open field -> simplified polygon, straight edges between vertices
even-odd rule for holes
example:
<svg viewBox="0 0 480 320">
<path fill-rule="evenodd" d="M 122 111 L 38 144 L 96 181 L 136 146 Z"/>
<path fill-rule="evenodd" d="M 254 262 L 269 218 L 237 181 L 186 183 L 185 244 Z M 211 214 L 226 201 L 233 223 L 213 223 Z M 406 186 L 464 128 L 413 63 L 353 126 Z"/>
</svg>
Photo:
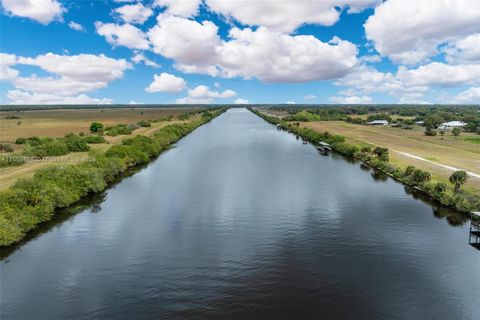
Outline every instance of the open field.
<svg viewBox="0 0 480 320">
<path fill-rule="evenodd" d="M 19 137 L 28 137 L 32 136 L 47 137 L 60 137 L 66 134 L 71 133 L 89 132 L 89 126 L 94 121 L 98 121 L 107 126 L 110 126 L 122 123 L 126 124 L 131 123 L 135 123 L 141 120 L 157 119 L 169 115 L 175 116 L 198 109 L 192 108 L 141 108 L 127 109 L 123 108 L 119 109 L 105 108 L 107 109 L 72 109 L 50 110 L 20 111 L 22 112 L 0 112 L 0 141 L 12 143 Z M 4 119 L 8 116 L 18 116 L 20 119 Z M 21 124 L 17 125 L 20 120 Z"/>
<path fill-rule="evenodd" d="M 348 142 L 355 144 L 372 144 L 389 148 L 392 163 L 402 166 L 412 165 L 430 172 L 435 179 L 446 181 L 453 171 L 442 166 L 447 166 L 464 169 L 480 176 L 480 145 L 475 142 L 479 135 L 462 132 L 461 136 L 455 137 L 448 133 L 443 137 L 439 136 L 429 137 L 424 135 L 422 129 L 412 130 L 404 130 L 399 128 L 357 125 L 339 121 L 322 121 L 318 122 L 303 122 L 301 126 L 323 132 L 327 131 L 345 136 Z M 466 186 L 480 191 L 480 178 L 471 175 L 469 181 Z M 429 161 L 424 161 L 413 156 L 422 158 Z"/>
<path fill-rule="evenodd" d="M 61 137 L 69 133 L 89 132 L 90 123 L 97 120 L 107 126 L 123 123 L 135 123 L 141 120 L 156 119 L 170 115 L 175 116 L 199 109 L 177 109 L 170 108 L 166 109 L 115 109 L 93 110 L 55 110 L 12 112 L 0 112 L 0 131 L 1 141 L 11 143 L 17 153 L 21 150 L 22 146 L 13 144 L 18 137 L 38 136 L 43 137 Z M 64 164 L 69 162 L 73 163 L 83 160 L 88 156 L 88 152 L 72 152 L 66 155 L 57 157 L 49 157 L 50 161 L 38 161 L 28 162 L 19 166 L 0 168 L 0 189 L 4 189 L 14 184 L 18 179 L 31 177 L 37 169 L 53 165 Z M 151 135 L 157 130 L 164 126 L 171 124 L 187 122 L 199 117 L 195 116 L 186 121 L 176 120 L 152 123 L 150 127 L 141 127 L 133 131 L 130 135 L 104 136 L 108 143 L 89 145 L 94 150 L 104 151 L 115 144 L 119 144 L 124 139 L 138 135 Z M 6 115 L 19 115 L 21 119 L 5 119 Z M 60 159 L 68 159 L 60 162 L 54 162 Z M 22 125 L 17 125 L 17 121 L 22 121 Z"/>
</svg>

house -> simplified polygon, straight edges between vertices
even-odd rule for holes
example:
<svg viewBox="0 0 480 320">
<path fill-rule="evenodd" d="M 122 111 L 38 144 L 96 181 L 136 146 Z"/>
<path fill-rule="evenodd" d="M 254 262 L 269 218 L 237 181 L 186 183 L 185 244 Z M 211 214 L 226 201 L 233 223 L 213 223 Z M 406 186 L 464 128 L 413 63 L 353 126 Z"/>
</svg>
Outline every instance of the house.
<svg viewBox="0 0 480 320">
<path fill-rule="evenodd" d="M 370 122 L 366 123 L 369 125 L 387 125 L 389 124 L 387 120 L 375 120 Z"/>
<path fill-rule="evenodd" d="M 451 130 L 455 128 L 462 128 L 466 126 L 467 124 L 467 123 L 460 121 L 449 121 L 451 122 L 446 122 L 441 124 L 438 128 L 440 130 Z"/>
</svg>

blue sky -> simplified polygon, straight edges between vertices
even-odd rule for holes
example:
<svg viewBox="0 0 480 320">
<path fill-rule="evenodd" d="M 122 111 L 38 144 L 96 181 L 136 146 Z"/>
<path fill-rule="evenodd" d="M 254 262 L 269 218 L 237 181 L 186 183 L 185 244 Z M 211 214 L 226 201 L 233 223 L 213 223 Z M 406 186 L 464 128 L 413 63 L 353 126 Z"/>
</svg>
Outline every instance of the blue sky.
<svg viewBox="0 0 480 320">
<path fill-rule="evenodd" d="M 2 4 L 0 58 L 1 104 L 169 103 L 480 103 L 480 2 L 469 0 L 456 1 L 444 0 L 405 1 L 399 0 L 336 0 L 328 1 L 221 0 L 73 1 L 51 0 L 0 0 Z"/>
</svg>

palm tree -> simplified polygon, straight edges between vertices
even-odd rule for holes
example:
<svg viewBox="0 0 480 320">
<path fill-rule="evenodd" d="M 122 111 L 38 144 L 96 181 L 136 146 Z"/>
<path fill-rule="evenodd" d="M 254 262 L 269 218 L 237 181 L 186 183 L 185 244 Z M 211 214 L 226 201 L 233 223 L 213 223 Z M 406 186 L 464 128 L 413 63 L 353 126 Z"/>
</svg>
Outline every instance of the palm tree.
<svg viewBox="0 0 480 320">
<path fill-rule="evenodd" d="M 449 179 L 450 183 L 454 184 L 455 192 L 458 192 L 460 189 L 461 185 L 463 185 L 468 180 L 468 176 L 466 172 L 464 171 L 455 171 L 450 177 Z"/>
</svg>

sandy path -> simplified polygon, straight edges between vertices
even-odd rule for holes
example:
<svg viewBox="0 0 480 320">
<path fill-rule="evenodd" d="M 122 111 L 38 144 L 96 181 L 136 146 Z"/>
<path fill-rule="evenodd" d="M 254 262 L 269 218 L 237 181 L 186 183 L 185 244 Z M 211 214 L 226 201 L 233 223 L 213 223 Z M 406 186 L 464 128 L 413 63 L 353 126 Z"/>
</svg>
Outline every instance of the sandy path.
<svg viewBox="0 0 480 320">
<path fill-rule="evenodd" d="M 396 151 L 398 150 L 391 150 L 397 153 L 401 154 L 405 156 L 419 160 L 433 164 L 449 170 L 454 171 L 462 170 L 466 171 L 468 175 L 480 179 L 480 174 L 477 174 L 473 172 L 465 170 L 464 169 L 446 165 L 429 160 L 406 152 Z"/>
</svg>

